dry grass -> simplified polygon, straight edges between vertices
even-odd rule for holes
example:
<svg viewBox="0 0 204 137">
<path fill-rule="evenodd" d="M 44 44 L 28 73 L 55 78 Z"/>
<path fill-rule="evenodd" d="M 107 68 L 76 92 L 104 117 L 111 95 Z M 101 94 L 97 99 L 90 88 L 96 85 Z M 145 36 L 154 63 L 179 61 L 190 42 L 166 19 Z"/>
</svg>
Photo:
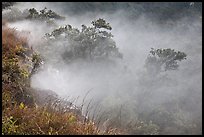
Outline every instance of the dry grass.
<svg viewBox="0 0 204 137">
<path fill-rule="evenodd" d="M 95 130 L 95 126 L 91 122 L 83 123 L 79 121 L 77 115 L 68 112 L 66 113 L 52 112 L 48 112 L 46 108 L 42 107 L 36 108 L 34 107 L 30 108 L 26 107 L 22 104 L 18 105 L 20 106 L 17 105 L 12 108 L 9 108 L 5 110 L 4 114 L 6 114 L 7 115 L 3 117 L 3 129 L 2 129 L 4 134 L 27 134 L 31 135 L 33 134 L 54 135 L 75 135 L 82 134 L 80 135 L 91 134 L 98 134 L 97 130 Z M 9 121 L 10 120 L 15 121 L 15 122 L 14 126 L 17 128 L 12 128 L 12 129 L 4 125 L 8 125 Z M 12 125 L 11 123 L 10 126 Z"/>
<path fill-rule="evenodd" d="M 3 53 L 5 54 L 9 52 L 13 53 L 18 51 L 18 49 L 26 46 L 27 44 L 27 38 L 25 37 L 20 36 L 20 32 L 19 34 L 14 28 L 8 28 L 6 24 L 6 23 L 4 23 L 5 25 L 2 26 L 2 45 Z"/>
</svg>

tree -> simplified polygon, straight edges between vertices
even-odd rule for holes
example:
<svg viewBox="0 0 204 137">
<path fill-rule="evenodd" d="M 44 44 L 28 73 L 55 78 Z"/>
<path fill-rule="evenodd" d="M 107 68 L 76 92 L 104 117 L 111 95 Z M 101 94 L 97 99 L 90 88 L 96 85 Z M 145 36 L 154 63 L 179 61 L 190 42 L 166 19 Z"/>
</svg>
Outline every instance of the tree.
<svg viewBox="0 0 204 137">
<path fill-rule="evenodd" d="M 58 20 L 62 20 L 66 18 L 64 17 L 59 15 L 53 11 L 52 10 L 48 10 L 46 7 L 38 12 L 35 8 L 26 9 L 22 11 L 15 7 L 13 7 L 8 10 L 8 11 L 3 13 L 2 18 L 3 19 L 7 20 L 8 21 L 14 21 L 27 19 L 32 20 L 45 21 L 49 24 L 47 25 L 54 25 L 57 24 L 53 21 Z"/>
<path fill-rule="evenodd" d="M 34 19 L 43 20 L 58 19 L 64 19 L 66 18 L 59 15 L 53 11 L 51 10 L 47 10 L 46 6 L 44 9 L 40 10 L 40 12 L 39 12 L 34 8 L 29 9 L 28 11 L 29 15 L 25 18 L 30 19 Z"/>
<path fill-rule="evenodd" d="M 93 26 L 96 28 L 104 28 L 110 30 L 113 28 L 108 24 L 110 23 L 105 23 L 107 22 L 103 19 L 99 18 L 98 20 L 94 21 L 92 21 Z"/>
<path fill-rule="evenodd" d="M 137 109 L 139 112 L 141 108 L 142 112 L 145 109 L 149 111 L 153 110 L 156 105 L 157 104 L 154 104 L 152 100 L 154 97 L 152 96 L 160 96 L 159 92 L 155 92 L 157 91 L 161 88 L 159 87 L 168 87 L 169 85 L 174 83 L 171 81 L 176 81 L 170 77 L 168 77 L 167 73 L 160 74 L 162 73 L 160 72 L 166 72 L 172 70 L 177 70 L 179 66 L 178 61 L 181 61 L 185 59 L 187 55 L 183 52 L 178 51 L 174 51 L 174 49 L 166 48 L 168 49 L 157 49 L 151 48 L 150 53 L 146 60 L 145 65 L 147 72 L 142 75 L 139 80 L 139 87 L 142 92 L 139 94 L 135 94 L 138 96 L 136 97 L 139 105 L 138 104 Z M 151 103 L 141 104 L 138 102 L 142 102 L 144 100 L 152 101 Z"/>
<path fill-rule="evenodd" d="M 148 72 L 152 72 L 152 73 L 156 74 L 162 71 L 173 70 L 174 70 L 178 69 L 179 65 L 178 66 L 178 61 L 181 61 L 185 59 L 187 55 L 183 52 L 177 51 L 179 52 L 174 51 L 174 49 L 169 49 L 171 48 L 165 49 L 157 49 L 151 48 L 150 55 L 147 57 L 145 65 L 147 69 Z"/>
<path fill-rule="evenodd" d="M 2 10 L 9 8 L 15 4 L 15 2 L 2 2 Z"/>
<path fill-rule="evenodd" d="M 64 60 L 71 61 L 78 58 L 91 60 L 101 58 L 106 58 L 106 59 L 110 57 L 122 58 L 122 54 L 119 51 L 114 40 L 112 39 L 113 35 L 109 32 L 107 31 L 112 29 L 110 25 L 103 19 L 99 19 L 91 22 L 93 26 L 89 27 L 85 26 L 87 25 L 82 25 L 82 27 L 81 31 L 75 28 L 74 28 L 70 25 L 63 26 L 57 29 L 56 29 L 50 33 L 45 33 L 47 41 L 51 44 L 55 41 L 67 41 L 67 45 L 69 43 L 70 46 L 66 49 L 62 55 L 64 59 Z"/>
</svg>

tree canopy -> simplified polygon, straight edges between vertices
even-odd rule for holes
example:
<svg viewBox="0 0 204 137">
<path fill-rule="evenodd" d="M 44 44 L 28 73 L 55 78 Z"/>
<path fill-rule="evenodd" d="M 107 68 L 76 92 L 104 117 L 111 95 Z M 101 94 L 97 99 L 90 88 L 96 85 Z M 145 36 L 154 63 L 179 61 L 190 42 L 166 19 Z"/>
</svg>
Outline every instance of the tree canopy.
<svg viewBox="0 0 204 137">
<path fill-rule="evenodd" d="M 182 60 L 186 59 L 186 53 L 178 51 L 177 52 L 173 49 L 168 48 L 166 49 L 157 49 L 151 48 L 151 50 L 149 56 L 147 57 L 145 65 L 148 71 L 151 71 L 157 73 L 163 70 L 165 71 L 170 70 L 174 70 L 178 69 L 179 66 L 178 61 L 182 61 Z"/>
<path fill-rule="evenodd" d="M 113 35 L 109 32 L 107 31 L 112 29 L 110 25 L 103 19 L 99 18 L 99 19 L 91 22 L 93 26 L 89 27 L 85 25 L 82 25 L 82 29 L 80 30 L 76 28 L 74 28 L 70 25 L 66 25 L 54 30 L 50 33 L 46 33 L 45 36 L 48 41 L 48 42 L 59 41 L 67 41 L 67 45 L 69 42 L 69 48 L 66 49 L 62 56 L 66 60 L 70 61 L 74 59 L 80 58 L 92 60 L 98 58 L 107 58 L 111 57 L 122 58 L 122 54 L 119 51 L 114 40 L 113 39 Z"/>
<path fill-rule="evenodd" d="M 40 12 L 39 12 L 34 8 L 29 9 L 28 11 L 29 13 L 27 17 L 25 18 L 30 19 L 39 19 L 43 20 L 54 19 L 64 19 L 66 18 L 59 15 L 55 12 L 51 10 L 49 10 L 45 7 L 44 9 L 40 10 Z"/>
</svg>

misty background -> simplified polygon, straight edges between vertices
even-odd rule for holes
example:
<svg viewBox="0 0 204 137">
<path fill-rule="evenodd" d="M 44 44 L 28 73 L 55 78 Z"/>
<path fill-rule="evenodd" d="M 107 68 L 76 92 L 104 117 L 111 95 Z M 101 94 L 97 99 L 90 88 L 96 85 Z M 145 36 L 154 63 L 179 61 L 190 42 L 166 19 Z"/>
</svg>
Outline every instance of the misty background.
<svg viewBox="0 0 204 137">
<path fill-rule="evenodd" d="M 53 26 L 51 27 L 44 23 L 36 21 L 22 20 L 8 23 L 9 26 L 14 27 L 18 30 L 29 31 L 29 44 L 41 54 L 45 58 L 44 64 L 36 74 L 32 76 L 31 83 L 32 88 L 48 89 L 53 91 L 61 98 L 80 98 L 76 101 L 76 105 L 80 105 L 88 90 L 90 91 L 86 99 L 88 103 L 91 99 L 92 101 L 89 115 L 94 115 L 94 106 L 99 105 L 102 111 L 107 111 L 106 116 L 104 113 L 104 120 L 118 114 L 121 108 L 122 123 L 127 123 L 136 119 L 143 119 L 147 113 L 148 120 L 161 126 L 163 122 L 158 122 L 152 112 L 155 110 L 164 110 L 173 115 L 180 120 L 180 125 L 190 125 L 196 123 L 196 125 L 194 133 L 202 133 L 202 3 L 192 3 L 188 2 L 176 3 L 143 3 L 137 2 L 133 3 L 113 2 L 108 2 L 104 3 L 98 2 L 93 3 L 85 2 L 75 3 L 71 2 L 63 3 L 49 3 L 43 2 L 25 3 L 16 3 L 13 8 L 16 8 L 22 11 L 29 8 L 34 8 L 40 10 L 46 7 L 67 18 L 62 21 L 56 21 L 57 25 L 61 26 L 69 24 L 81 30 L 82 23 L 90 27 L 92 21 L 103 17 L 113 28 L 111 32 L 118 48 L 123 55 L 123 59 L 116 59 L 112 62 L 100 61 L 86 62 L 81 59 L 69 64 L 63 62 L 62 55 L 65 49 L 69 47 L 68 41 L 58 41 L 52 44 L 49 51 L 45 51 L 42 47 L 45 43 L 42 36 L 59 27 Z M 179 69 L 174 71 L 169 71 L 163 72 L 156 77 L 148 74 L 144 66 L 147 57 L 151 48 L 169 48 L 187 53 L 187 59 L 179 63 Z M 172 126 L 171 129 L 164 129 L 163 134 L 181 134 L 189 132 Z M 167 118 L 165 115 L 163 119 L 163 115 L 159 117 L 163 120 Z M 8 14 L 4 10 L 3 16 Z M 166 124 L 169 122 L 162 121 Z"/>
</svg>

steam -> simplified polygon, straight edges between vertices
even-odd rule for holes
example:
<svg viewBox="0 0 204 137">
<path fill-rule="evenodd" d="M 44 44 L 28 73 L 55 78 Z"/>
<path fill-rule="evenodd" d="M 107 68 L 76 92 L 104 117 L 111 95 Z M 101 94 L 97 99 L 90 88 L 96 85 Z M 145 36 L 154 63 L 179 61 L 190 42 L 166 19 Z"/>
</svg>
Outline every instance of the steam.
<svg viewBox="0 0 204 137">
<path fill-rule="evenodd" d="M 60 55 L 68 45 L 63 47 L 58 46 L 64 44 L 60 41 L 52 45 L 51 52 L 53 56 L 46 56 L 47 61 L 41 70 L 32 77 L 31 86 L 35 88 L 48 89 L 54 91 L 62 98 L 71 97 L 75 98 L 80 95 L 81 100 L 90 89 L 91 91 L 88 96 L 88 100 L 93 98 L 93 102 L 100 104 L 104 110 L 108 110 L 117 106 L 123 105 L 125 113 L 130 116 L 128 121 L 136 117 L 143 112 L 148 112 L 156 108 L 165 103 L 170 104 L 176 100 L 183 100 L 182 108 L 185 108 L 185 115 L 189 121 L 197 118 L 201 118 L 202 112 L 202 57 L 202 23 L 201 19 L 190 20 L 186 17 L 176 20 L 173 25 L 162 25 L 155 22 L 144 14 L 133 20 L 129 19 L 125 17 L 125 11 L 119 10 L 111 14 L 104 13 L 96 14 L 88 12 L 81 15 L 76 15 L 67 13 L 59 7 L 60 3 L 53 4 L 47 3 L 19 3 L 15 6 L 22 10 L 26 8 L 30 8 L 43 9 L 46 5 L 47 9 L 51 9 L 66 17 L 66 21 L 58 21 L 57 24 L 62 25 L 69 24 L 80 29 L 82 24 L 89 25 L 91 21 L 100 17 L 105 19 L 113 28 L 112 33 L 117 46 L 124 57 L 121 61 L 120 59 L 114 61 L 114 63 L 108 62 L 86 62 L 79 60 L 70 64 L 66 64 L 61 61 Z M 170 48 L 184 52 L 187 54 L 187 60 L 179 63 L 180 66 L 178 70 L 166 72 L 162 73 L 162 76 L 166 76 L 167 80 L 162 77 L 160 80 L 155 82 L 156 78 L 148 76 L 144 67 L 145 60 L 152 46 L 154 48 Z M 29 44 L 33 46 L 43 55 L 40 50 L 39 50 L 43 43 L 43 38 L 44 34 L 53 30 L 53 29 L 42 23 L 24 20 L 8 24 L 20 30 L 25 30 L 30 32 Z M 57 65 L 52 63 L 48 58 L 54 58 L 58 61 Z M 80 105 L 80 101 L 77 101 L 78 105 Z M 144 94 L 147 90 L 148 95 Z"/>
</svg>

